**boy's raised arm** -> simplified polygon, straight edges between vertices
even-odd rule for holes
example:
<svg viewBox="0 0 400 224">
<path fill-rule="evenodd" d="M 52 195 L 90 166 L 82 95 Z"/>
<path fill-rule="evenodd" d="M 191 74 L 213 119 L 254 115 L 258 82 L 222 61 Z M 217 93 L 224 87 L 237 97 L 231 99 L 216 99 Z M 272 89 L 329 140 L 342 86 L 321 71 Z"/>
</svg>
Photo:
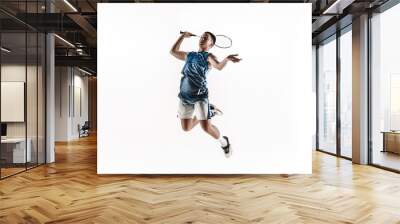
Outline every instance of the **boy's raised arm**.
<svg viewBox="0 0 400 224">
<path fill-rule="evenodd" d="M 188 32 L 183 32 L 178 39 L 171 48 L 170 53 L 171 54 L 178 59 L 185 61 L 186 59 L 187 52 L 181 51 L 180 50 L 180 46 L 184 38 L 190 37 L 192 34 Z"/>
</svg>

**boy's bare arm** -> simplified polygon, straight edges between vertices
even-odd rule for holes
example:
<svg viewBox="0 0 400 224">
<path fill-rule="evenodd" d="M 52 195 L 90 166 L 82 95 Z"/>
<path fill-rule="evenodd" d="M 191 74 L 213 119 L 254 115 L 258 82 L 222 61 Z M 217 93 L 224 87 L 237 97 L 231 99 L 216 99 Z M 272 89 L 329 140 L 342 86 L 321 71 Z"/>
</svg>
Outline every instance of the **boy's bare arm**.
<svg viewBox="0 0 400 224">
<path fill-rule="evenodd" d="M 181 35 L 172 47 L 170 51 L 170 55 L 171 54 L 178 59 L 185 61 L 186 59 L 187 52 L 181 51 L 180 50 L 180 46 L 184 38 L 189 37 L 192 35 L 191 33 L 187 32 L 183 32 Z"/>
<path fill-rule="evenodd" d="M 225 58 L 220 62 L 218 60 L 215 55 L 211 54 L 210 54 L 208 58 L 208 60 L 213 67 L 219 70 L 222 70 L 226 65 L 228 61 L 231 61 L 235 63 L 239 62 L 241 59 L 236 57 L 238 56 L 238 54 L 234 54 L 230 55 Z"/>
</svg>

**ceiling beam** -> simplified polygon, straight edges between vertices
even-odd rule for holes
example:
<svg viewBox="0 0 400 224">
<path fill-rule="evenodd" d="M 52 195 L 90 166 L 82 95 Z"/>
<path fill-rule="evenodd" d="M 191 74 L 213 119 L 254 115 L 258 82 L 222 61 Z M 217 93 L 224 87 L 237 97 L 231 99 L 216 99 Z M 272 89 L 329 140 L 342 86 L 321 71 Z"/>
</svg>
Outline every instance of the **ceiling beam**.
<svg viewBox="0 0 400 224">
<path fill-rule="evenodd" d="M 323 9 L 323 14 L 342 14 L 345 8 L 346 8 L 354 2 L 356 1 L 354 0 L 337 0 L 330 4 L 324 11 Z"/>
<path fill-rule="evenodd" d="M 97 63 L 96 57 L 86 56 L 55 56 L 55 65 L 58 66 L 78 66 L 87 67 L 94 71 L 96 71 Z"/>
<path fill-rule="evenodd" d="M 336 16 L 320 16 L 316 21 L 312 23 L 312 31 L 313 33 L 319 30 L 328 22 L 333 18 Z"/>
<path fill-rule="evenodd" d="M 79 14 L 71 13 L 72 14 L 67 14 L 67 16 L 83 29 L 88 35 L 88 36 L 92 38 L 96 38 L 97 34 L 97 30 L 88 22 L 86 18 Z"/>
</svg>

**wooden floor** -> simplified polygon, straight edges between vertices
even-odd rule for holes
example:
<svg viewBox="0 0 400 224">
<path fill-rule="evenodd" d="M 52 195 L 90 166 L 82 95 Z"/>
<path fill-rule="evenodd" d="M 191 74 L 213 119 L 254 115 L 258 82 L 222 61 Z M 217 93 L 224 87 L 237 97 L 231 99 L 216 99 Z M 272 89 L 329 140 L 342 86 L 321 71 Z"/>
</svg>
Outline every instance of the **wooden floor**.
<svg viewBox="0 0 400 224">
<path fill-rule="evenodd" d="M 239 175 L 217 176 L 138 176 L 131 175 L 101 176 L 96 175 L 96 137 L 90 137 L 82 140 L 63 144 L 56 144 L 56 163 L 39 167 L 21 174 L 0 181 L 0 223 L 154 223 L 210 223 L 214 224 L 237 223 L 370 223 L 376 224 L 400 223 L 400 175 L 369 166 L 352 165 L 349 161 L 318 152 L 313 152 L 313 175 Z"/>
<path fill-rule="evenodd" d="M 17 167 L 19 168 L 3 168 L 5 167 L 1 168 L 1 176 L 2 178 L 5 177 L 21 172 L 25 171 L 26 169 L 25 167 L 21 168 Z"/>
</svg>

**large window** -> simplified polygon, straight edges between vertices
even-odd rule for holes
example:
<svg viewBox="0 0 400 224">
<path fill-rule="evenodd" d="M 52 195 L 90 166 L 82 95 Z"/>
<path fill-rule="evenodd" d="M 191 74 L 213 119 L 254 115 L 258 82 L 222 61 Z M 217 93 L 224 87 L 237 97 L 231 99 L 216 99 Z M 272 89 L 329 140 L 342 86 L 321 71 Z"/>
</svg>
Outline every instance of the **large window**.
<svg viewBox="0 0 400 224">
<path fill-rule="evenodd" d="M 371 36 L 372 44 L 371 55 L 372 59 L 371 86 L 371 125 L 372 151 L 370 155 L 373 164 L 397 170 L 400 170 L 400 65 L 399 61 L 400 55 L 400 35 L 398 26 L 400 19 L 400 5 L 397 5 L 382 13 L 374 15 L 371 20 Z"/>
<path fill-rule="evenodd" d="M 318 52 L 318 149 L 332 153 L 336 153 L 336 74 L 336 41 L 335 37 L 333 37 L 325 43 L 319 45 Z"/>
<path fill-rule="evenodd" d="M 339 31 L 338 35 L 334 35 L 319 44 L 317 55 L 318 71 L 318 149 L 322 151 L 334 154 L 348 158 L 352 158 L 352 27 L 350 25 Z"/>
<path fill-rule="evenodd" d="M 340 146 L 340 154 L 345 157 L 352 158 L 352 37 L 351 26 L 348 26 L 343 32 L 340 37 Z"/>
</svg>

